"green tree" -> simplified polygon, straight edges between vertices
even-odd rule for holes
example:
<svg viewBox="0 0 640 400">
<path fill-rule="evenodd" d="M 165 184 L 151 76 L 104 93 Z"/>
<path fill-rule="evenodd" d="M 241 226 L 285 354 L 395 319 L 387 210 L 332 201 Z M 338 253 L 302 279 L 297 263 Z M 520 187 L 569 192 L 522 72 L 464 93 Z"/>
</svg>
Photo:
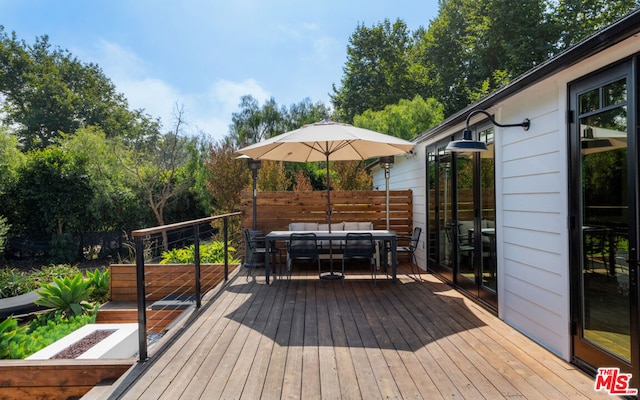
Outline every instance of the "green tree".
<svg viewBox="0 0 640 400">
<path fill-rule="evenodd" d="M 10 37 L 0 25 L 0 93 L 3 97 L 2 116 L 7 125 L 16 126 L 16 133 L 20 139 L 25 151 L 46 147 L 53 144 L 62 132 L 73 133 L 80 127 L 93 125 L 101 127 L 108 137 L 117 136 L 135 129 L 138 124 L 146 122 L 147 117 L 140 112 L 130 112 L 125 98 L 117 92 L 113 84 L 97 65 L 82 63 L 67 51 L 52 47 L 47 36 L 40 37 L 31 45 L 17 38 L 15 31 Z"/>
<path fill-rule="evenodd" d="M 442 105 L 436 100 L 432 98 L 425 100 L 417 94 L 412 100 L 401 99 L 397 104 L 386 106 L 383 110 L 379 111 L 367 110 L 361 115 L 354 116 L 354 125 L 359 127 L 368 129 L 409 140 L 421 133 L 441 122 L 444 117 L 444 110 Z"/>
<path fill-rule="evenodd" d="M 270 99 L 262 106 L 249 95 L 242 97 L 241 111 L 233 114 L 233 120 L 228 139 L 234 147 L 240 148 L 303 126 L 303 125 L 318 122 L 330 118 L 330 109 L 322 103 L 314 103 L 307 98 L 298 103 L 292 105 L 288 108 L 278 106 L 274 99 Z M 285 173 L 273 175 L 270 179 L 279 176 L 283 181 L 278 183 L 270 180 L 268 187 L 282 187 L 289 188 L 298 171 L 302 169 L 306 171 L 308 176 L 314 176 L 316 163 L 286 163 L 285 168 Z M 322 185 L 320 180 L 312 182 L 318 188 Z M 258 183 L 263 179 L 266 173 L 261 171 Z"/>
<path fill-rule="evenodd" d="M 463 0 L 446 0 L 441 2 L 438 16 L 432 21 L 427 30 L 419 31 L 420 36 L 412 54 L 412 61 L 421 67 L 411 69 L 420 73 L 413 73 L 420 78 L 423 85 L 431 87 L 432 96 L 440 101 L 445 106 L 445 115 L 449 115 L 460 109 L 464 108 L 468 103 L 469 91 L 463 68 L 467 62 L 463 36 L 466 26 L 466 11 L 463 7 Z"/>
<path fill-rule="evenodd" d="M 392 24 L 388 19 L 370 28 L 360 24 L 350 38 L 347 50 L 347 61 L 343 68 L 344 72 L 340 88 L 333 87 L 331 98 L 333 105 L 341 120 L 350 123 L 356 115 L 360 114 L 369 109 L 376 111 L 381 110 L 387 105 L 396 103 L 401 99 L 412 99 L 418 91 L 417 83 L 411 76 L 410 71 L 411 67 L 409 54 L 413 44 L 413 39 L 403 21 L 397 20 Z"/>
<path fill-rule="evenodd" d="M 320 102 L 313 103 L 309 98 L 305 98 L 305 99 L 296 104 L 292 104 L 289 109 L 284 111 L 284 117 L 283 132 L 300 128 L 306 124 L 309 124 L 329 119 L 331 119 L 331 111 L 324 103 Z"/>
<path fill-rule="evenodd" d="M 184 121 L 183 110 L 177 107 L 175 116 L 176 120 L 174 131 L 164 134 L 153 132 L 148 135 L 136 137 L 132 147 L 127 149 L 123 146 L 116 146 L 119 152 L 118 157 L 123 167 L 135 180 L 143 198 L 153 214 L 157 225 L 166 225 L 165 210 L 192 186 L 192 177 L 185 173 L 185 168 L 191 155 L 189 150 L 191 139 L 181 136 Z M 163 247 L 168 247 L 166 232 L 163 232 Z"/>
<path fill-rule="evenodd" d="M 556 44 L 559 51 L 566 49 L 600 29 L 622 17 L 640 6 L 640 1 L 634 0 L 550 0 L 550 4 L 552 11 L 551 21 L 554 25 L 554 30 L 558 36 Z"/>
<path fill-rule="evenodd" d="M 7 224 L 7 219 L 1 215 L 0 216 L 0 259 L 2 259 L 4 255 L 5 248 L 7 241 L 7 236 L 10 229 L 10 225 Z"/>
<path fill-rule="evenodd" d="M 149 225 L 150 213 L 145 210 L 144 199 L 140 199 L 136 191 L 137 183 L 123 168 L 117 156 L 122 150 L 115 149 L 121 144 L 116 139 L 108 139 L 103 131 L 97 127 L 80 128 L 74 135 L 63 135 L 60 141 L 60 145 L 69 156 L 76 160 L 82 160 L 86 174 L 91 180 L 94 191 L 94 197 L 92 203 L 87 205 L 93 208 L 99 219 L 93 227 L 96 231 L 129 230 Z"/>
<path fill-rule="evenodd" d="M 207 182 L 209 178 L 210 172 L 205 164 L 209 150 L 209 142 L 203 137 L 196 137 L 187 144 L 187 149 L 189 153 L 189 157 L 182 172 L 188 177 L 192 183 L 187 192 L 183 192 L 186 198 L 186 202 L 193 202 L 193 207 L 184 207 L 185 201 L 174 203 L 177 205 L 181 203 L 182 207 L 172 207 L 182 209 L 182 213 L 176 216 L 175 220 L 183 220 L 196 218 L 200 218 L 204 215 L 209 215 L 212 211 L 212 196 L 207 187 Z M 187 210 L 192 214 L 184 214 Z M 174 215 L 175 211 L 170 210 Z"/>
<path fill-rule="evenodd" d="M 422 91 L 440 100 L 445 105 L 445 115 L 449 115 L 465 107 L 472 102 L 501 86 L 548 58 L 552 53 L 556 37 L 552 25 L 548 23 L 547 5 L 545 0 L 532 0 L 518 3 L 518 7 L 513 7 L 513 2 L 506 0 L 446 0 L 441 2 L 438 16 L 432 21 L 427 30 L 419 32 L 412 57 L 421 66 L 413 68 L 418 79 L 432 89 Z"/>
<path fill-rule="evenodd" d="M 465 33 L 463 37 L 467 49 L 466 54 L 469 61 L 465 70 L 473 101 L 485 93 L 481 88 L 492 91 L 525 72 L 546 59 L 552 54 L 553 46 L 557 36 L 548 21 L 546 0 L 530 0 L 519 3 L 515 8 L 513 2 L 508 0 L 469 1 L 465 7 L 471 11 L 466 21 Z"/>
<path fill-rule="evenodd" d="M 0 175 L 3 179 L 0 179 L 0 197 L 6 189 L 16 177 L 18 168 L 24 163 L 25 157 L 19 148 L 19 142 L 17 136 L 7 132 L 6 128 L 0 126 Z"/>
<path fill-rule="evenodd" d="M 6 216 L 14 229 L 23 234 L 40 239 L 49 238 L 54 235 L 87 231 L 95 220 L 94 210 L 89 206 L 93 201 L 94 189 L 82 161 L 74 159 L 60 147 L 52 146 L 48 148 L 31 152 L 25 164 L 18 169 L 16 182 L 7 190 L 6 199 L 10 213 Z"/>
<path fill-rule="evenodd" d="M 258 101 L 250 95 L 246 95 L 241 97 L 240 111 L 232 114 L 232 123 L 230 127 L 230 134 L 233 138 L 237 146 L 242 147 L 258 142 L 284 132 L 283 124 L 285 111 L 284 109 L 279 109 L 277 104 L 273 98 L 270 99 L 260 108 Z"/>
</svg>

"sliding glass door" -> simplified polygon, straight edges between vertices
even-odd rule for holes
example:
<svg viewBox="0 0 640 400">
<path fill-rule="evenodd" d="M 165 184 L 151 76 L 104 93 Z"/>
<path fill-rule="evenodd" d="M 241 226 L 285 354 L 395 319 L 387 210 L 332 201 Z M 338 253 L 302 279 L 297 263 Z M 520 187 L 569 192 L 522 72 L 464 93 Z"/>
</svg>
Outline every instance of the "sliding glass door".
<svg viewBox="0 0 640 400">
<path fill-rule="evenodd" d="M 427 178 L 429 223 L 428 227 L 429 243 L 429 268 L 433 271 L 497 310 L 497 273 L 495 215 L 495 181 L 493 129 L 479 131 L 478 137 L 487 143 L 490 150 L 482 154 L 464 153 L 450 153 L 443 151 L 448 141 L 440 143 L 427 151 L 427 170 L 430 171 Z"/>
<path fill-rule="evenodd" d="M 637 283 L 637 244 L 638 240 L 637 191 L 638 162 L 636 129 L 629 129 L 636 125 L 633 96 L 634 90 L 633 63 L 629 62 L 570 85 L 570 104 L 573 121 L 570 126 L 571 174 L 570 200 L 572 220 L 571 231 L 571 251 L 573 335 L 573 361 L 594 371 L 599 367 L 619 367 L 622 371 L 633 373 L 633 387 L 640 385 L 638 359 L 638 309 L 636 289 Z"/>
</svg>

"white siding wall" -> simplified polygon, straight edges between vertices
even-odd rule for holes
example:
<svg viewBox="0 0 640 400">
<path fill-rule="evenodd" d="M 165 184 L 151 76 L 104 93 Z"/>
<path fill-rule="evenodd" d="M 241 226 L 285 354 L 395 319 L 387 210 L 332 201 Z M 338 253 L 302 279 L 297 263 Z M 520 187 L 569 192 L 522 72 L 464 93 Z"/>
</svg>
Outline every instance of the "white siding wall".
<svg viewBox="0 0 640 400">
<path fill-rule="evenodd" d="M 568 340 L 569 314 L 568 284 L 569 280 L 567 216 L 567 175 L 565 119 L 566 112 L 559 101 L 561 91 L 555 81 L 547 80 L 542 84 L 520 93 L 501 106 L 496 112 L 497 120 L 504 123 L 516 123 L 528 117 L 531 121 L 531 129 L 525 132 L 522 128 L 496 128 L 496 176 L 498 255 L 499 272 L 498 276 L 499 316 L 509 324 L 523 331 L 539 343 L 565 358 L 569 356 Z"/>
<path fill-rule="evenodd" d="M 414 148 L 414 155 L 404 155 L 396 156 L 394 166 L 390 169 L 389 190 L 400 189 L 411 189 L 413 196 L 413 209 L 414 225 L 422 228 L 422 233 L 416 256 L 420 267 L 426 270 L 426 255 L 425 251 L 426 245 L 425 241 L 426 237 L 426 206 L 425 183 L 426 178 L 425 163 L 425 151 L 423 145 L 419 145 Z M 373 185 L 377 190 L 385 190 L 385 184 L 384 169 L 380 167 L 375 167 L 373 171 L 374 180 Z"/>
<path fill-rule="evenodd" d="M 640 43 L 637 38 L 631 38 L 559 73 L 513 96 L 494 109 L 498 121 L 504 123 L 517 123 L 528 117 L 531 121 L 531 129 L 525 133 L 521 128 L 496 128 L 496 167 L 498 270 L 499 317 L 548 349 L 568 361 L 571 357 L 570 314 L 570 282 L 568 216 L 568 176 L 567 87 L 569 83 L 640 51 Z"/>
<path fill-rule="evenodd" d="M 499 317 L 512 326 L 566 360 L 570 360 L 570 303 L 568 217 L 568 205 L 567 92 L 568 83 L 640 51 L 640 39 L 633 37 L 555 75 L 513 96 L 490 110 L 500 123 L 519 123 L 525 118 L 531 119 L 531 129 L 525 132 L 520 128 L 495 128 L 496 151 L 497 237 Z M 397 189 L 414 189 L 414 225 L 425 228 L 425 147 L 445 137 L 461 131 L 464 127 L 458 124 L 442 134 L 416 145 L 416 155 L 408 160 L 398 156 L 391 172 L 390 187 Z M 374 171 L 374 185 L 384 190 L 384 173 L 378 167 Z M 419 253 L 421 267 L 426 267 L 424 250 Z M 483 119 L 479 115 L 472 123 Z"/>
</svg>

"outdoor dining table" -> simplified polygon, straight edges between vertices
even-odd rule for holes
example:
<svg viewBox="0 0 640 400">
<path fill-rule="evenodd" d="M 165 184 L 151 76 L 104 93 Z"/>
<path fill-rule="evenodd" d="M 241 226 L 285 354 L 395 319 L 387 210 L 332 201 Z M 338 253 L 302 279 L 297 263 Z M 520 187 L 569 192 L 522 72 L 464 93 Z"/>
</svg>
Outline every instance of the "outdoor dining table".
<svg viewBox="0 0 640 400">
<path fill-rule="evenodd" d="M 379 241 L 389 242 L 392 255 L 391 270 L 392 268 L 392 281 L 396 282 L 397 262 L 397 235 L 395 231 L 389 230 L 361 230 L 325 231 L 288 231 L 273 231 L 268 233 L 265 237 L 265 248 L 271 248 L 272 242 L 279 241 L 286 241 L 290 240 L 290 235 L 298 233 L 314 233 L 317 240 L 334 240 L 337 242 L 345 240 L 348 233 L 371 233 L 374 240 Z M 265 257 L 265 267 L 266 283 L 269 284 L 270 278 L 270 266 L 269 257 Z"/>
</svg>

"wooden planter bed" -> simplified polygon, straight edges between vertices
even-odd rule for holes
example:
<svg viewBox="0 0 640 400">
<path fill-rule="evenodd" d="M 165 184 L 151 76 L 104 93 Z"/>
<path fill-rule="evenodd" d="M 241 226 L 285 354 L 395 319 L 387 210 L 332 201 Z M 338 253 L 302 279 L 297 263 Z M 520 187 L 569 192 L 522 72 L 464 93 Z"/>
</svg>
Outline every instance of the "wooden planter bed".
<svg viewBox="0 0 640 400">
<path fill-rule="evenodd" d="M 76 360 L 0 360 L 0 399 L 57 399 L 80 398 L 94 387 L 102 382 L 113 382 L 128 370 L 137 361 L 134 359 Z"/>
<path fill-rule="evenodd" d="M 116 380 L 138 361 L 134 358 L 129 359 L 55 360 L 0 360 L 0 399 L 34 399 L 38 398 L 57 399 L 80 398 L 101 383 L 110 383 Z M 97 323 L 114 323 L 137 322 L 136 295 L 136 265 L 126 264 L 110 265 L 110 299 L 112 303 L 134 303 L 133 307 L 120 307 L 101 309 L 98 314 Z M 148 306 L 153 302 L 178 293 L 182 295 L 194 295 L 194 265 L 155 265 L 145 265 L 146 290 Z M 164 309 L 158 310 L 146 309 L 148 332 L 163 332 L 185 310 L 179 309 Z M 224 265 L 201 265 L 201 290 L 203 295 L 224 280 Z M 233 263 L 229 267 L 229 272 L 233 271 L 238 265 Z"/>
</svg>

